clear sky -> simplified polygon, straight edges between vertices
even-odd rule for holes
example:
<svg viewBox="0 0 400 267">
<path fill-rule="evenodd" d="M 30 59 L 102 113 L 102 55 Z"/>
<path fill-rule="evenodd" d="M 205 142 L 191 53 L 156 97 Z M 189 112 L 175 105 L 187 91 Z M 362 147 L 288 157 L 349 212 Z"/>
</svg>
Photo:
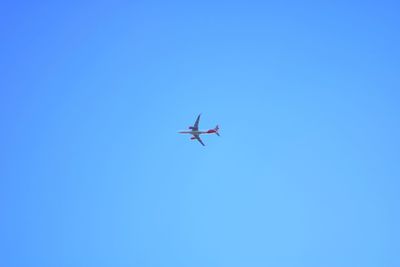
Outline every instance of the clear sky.
<svg viewBox="0 0 400 267">
<path fill-rule="evenodd" d="M 269 266 L 280 267 L 363 266 L 400 267 L 400 152 L 400 4 L 395 1 L 297 1 L 125 1 L 35 1 L 2 1 L 0 5 L 0 125 L 0 266 L 14 267 L 121 266 L 228 267 Z M 205 147 L 176 132 L 193 124 L 198 113 L 203 114 L 200 126 L 206 129 L 221 125 L 221 136 L 204 136 Z"/>
</svg>

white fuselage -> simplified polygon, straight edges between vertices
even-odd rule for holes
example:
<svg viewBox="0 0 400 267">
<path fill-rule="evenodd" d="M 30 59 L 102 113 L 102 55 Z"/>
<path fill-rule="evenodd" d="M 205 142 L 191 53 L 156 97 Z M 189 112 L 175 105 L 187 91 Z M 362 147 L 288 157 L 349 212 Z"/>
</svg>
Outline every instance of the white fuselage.
<svg viewBox="0 0 400 267">
<path fill-rule="evenodd" d="M 195 135 L 206 134 L 209 132 L 205 131 L 201 131 L 200 130 L 196 131 L 181 131 L 178 133 L 185 134 L 190 134 Z"/>
</svg>

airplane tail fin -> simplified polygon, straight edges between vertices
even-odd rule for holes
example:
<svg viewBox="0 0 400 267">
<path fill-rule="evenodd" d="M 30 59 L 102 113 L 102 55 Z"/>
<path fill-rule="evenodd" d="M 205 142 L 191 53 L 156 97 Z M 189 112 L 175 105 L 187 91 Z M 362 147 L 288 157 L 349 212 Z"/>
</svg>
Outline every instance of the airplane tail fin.
<svg viewBox="0 0 400 267">
<path fill-rule="evenodd" d="M 216 125 L 215 130 L 214 128 L 216 135 L 220 136 L 219 131 L 219 125 Z"/>
</svg>

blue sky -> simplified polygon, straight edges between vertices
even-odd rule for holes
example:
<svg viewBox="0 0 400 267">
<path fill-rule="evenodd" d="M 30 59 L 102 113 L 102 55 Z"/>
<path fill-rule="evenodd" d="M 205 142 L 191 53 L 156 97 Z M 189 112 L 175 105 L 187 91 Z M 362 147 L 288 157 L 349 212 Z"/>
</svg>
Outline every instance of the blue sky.
<svg viewBox="0 0 400 267">
<path fill-rule="evenodd" d="M 1 130 L 0 207 L 0 266 L 288 266 L 399 266 L 400 234 L 399 196 L 400 106 L 400 31 L 399 4 L 394 1 L 337 1 L 331 4 L 314 1 L 283 1 L 276 3 L 261 1 L 104 1 L 71 3 L 3 1 L 0 5 L 1 60 L 0 101 Z M 199 113 L 203 114 L 201 126 L 208 129 L 220 123 L 222 136 L 204 136 L 205 147 L 176 132 L 191 125 Z"/>
</svg>

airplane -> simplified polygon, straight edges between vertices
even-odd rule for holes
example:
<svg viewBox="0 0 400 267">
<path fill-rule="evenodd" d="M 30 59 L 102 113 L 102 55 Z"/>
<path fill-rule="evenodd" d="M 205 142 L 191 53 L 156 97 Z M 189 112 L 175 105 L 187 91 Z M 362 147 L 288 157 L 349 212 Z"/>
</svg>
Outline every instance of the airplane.
<svg viewBox="0 0 400 267">
<path fill-rule="evenodd" d="M 202 134 L 215 134 L 219 136 L 220 136 L 219 131 L 219 126 L 217 125 L 214 129 L 210 129 L 205 131 L 201 131 L 198 127 L 201 115 L 202 114 L 199 114 L 195 122 L 194 126 L 191 126 L 189 127 L 190 131 L 181 131 L 177 133 L 184 134 L 189 134 L 193 135 L 191 138 L 191 140 L 195 140 L 195 139 L 200 142 L 204 147 L 205 145 L 201 139 L 200 136 Z"/>
</svg>

